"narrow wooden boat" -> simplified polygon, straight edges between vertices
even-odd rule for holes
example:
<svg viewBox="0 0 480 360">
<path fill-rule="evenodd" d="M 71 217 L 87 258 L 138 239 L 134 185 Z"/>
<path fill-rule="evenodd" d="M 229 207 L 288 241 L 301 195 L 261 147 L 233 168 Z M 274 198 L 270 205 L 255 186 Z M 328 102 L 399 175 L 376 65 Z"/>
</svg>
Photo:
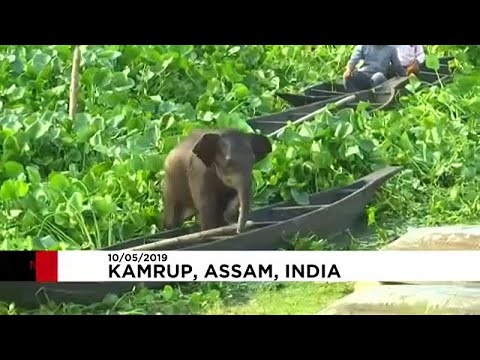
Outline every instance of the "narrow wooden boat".
<svg viewBox="0 0 480 360">
<path fill-rule="evenodd" d="M 364 218 L 365 208 L 374 198 L 376 193 L 385 182 L 400 171 L 402 167 L 388 167 L 376 171 L 346 186 L 327 190 L 310 195 L 308 205 L 299 206 L 292 201 L 287 201 L 252 210 L 248 230 L 241 234 L 236 234 L 235 225 L 199 232 L 196 225 L 136 238 L 104 249 L 110 251 L 117 250 L 134 251 L 165 250 L 192 250 L 199 251 L 238 250 L 243 251 L 289 249 L 291 236 L 302 236 L 314 233 L 320 237 L 327 238 L 342 232 L 358 223 L 359 219 Z M 139 282 L 83 283 L 61 283 L 45 284 L 33 282 L 0 282 L 0 301 L 15 302 L 18 306 L 33 307 L 38 306 L 38 301 L 52 300 L 58 302 L 92 303 L 101 301 L 108 293 L 119 294 L 128 292 Z M 148 288 L 159 288 L 165 285 L 165 282 L 144 283 Z"/>
<path fill-rule="evenodd" d="M 140 251 L 157 250 L 206 250 L 210 251 L 225 250 L 251 251 L 268 250 L 274 250 L 288 245 L 288 240 L 293 236 L 305 236 L 313 233 L 321 237 L 325 237 L 343 231 L 364 214 L 365 206 L 370 203 L 378 189 L 391 177 L 400 171 L 402 167 L 387 167 L 372 173 L 347 186 L 311 194 L 307 205 L 298 205 L 292 200 L 271 205 L 254 210 L 249 217 L 250 223 L 245 232 L 236 234 L 236 224 L 206 231 L 193 233 L 171 237 L 171 234 L 158 238 L 140 239 L 130 242 L 123 243 L 115 250 L 136 250 Z"/>
<path fill-rule="evenodd" d="M 284 240 L 276 238 L 275 232 L 286 234 L 297 233 L 301 235 L 311 232 L 321 236 L 327 236 L 343 230 L 353 223 L 358 217 L 362 215 L 365 207 L 372 199 L 376 192 L 386 181 L 399 172 L 403 168 L 394 166 L 378 170 L 346 186 L 323 191 L 309 195 L 309 204 L 302 206 L 295 204 L 293 200 L 278 203 L 251 210 L 248 231 L 241 234 L 235 234 L 236 224 L 201 232 L 196 224 L 154 234 L 137 237 L 102 249 L 107 251 L 128 250 L 239 250 L 273 250 L 285 244 Z M 333 216 L 333 220 L 324 218 L 328 215 Z M 262 238 L 268 235 L 268 241 Z"/>
<path fill-rule="evenodd" d="M 335 96 L 322 100 L 316 102 L 293 108 L 284 110 L 280 112 L 253 118 L 246 122 L 255 130 L 257 130 L 266 135 L 272 135 L 285 127 L 290 122 L 295 122 L 310 118 L 314 114 L 324 109 L 329 105 L 333 103 L 337 105 L 349 100 L 348 95 Z"/>
<path fill-rule="evenodd" d="M 290 123 L 297 124 L 311 119 L 321 112 L 328 108 L 335 105 L 335 109 L 339 110 L 343 108 L 356 108 L 362 102 L 367 105 L 367 110 L 379 110 L 388 108 L 394 101 L 398 89 L 404 86 L 409 81 L 408 77 L 396 77 L 388 80 L 379 86 L 375 88 L 354 93 L 331 92 L 320 97 L 294 94 L 283 94 L 282 97 L 292 104 L 296 104 L 295 107 L 276 113 L 262 116 L 251 119 L 246 122 L 255 130 L 257 130 L 266 135 L 271 136 L 275 135 L 282 131 Z M 324 84 L 319 86 L 326 86 Z"/>
<path fill-rule="evenodd" d="M 343 81 L 340 80 L 336 82 L 323 82 L 312 85 L 303 90 L 301 94 L 283 93 L 276 94 L 292 106 L 297 107 L 303 106 L 309 104 L 334 98 L 341 95 L 345 96 L 350 95 L 343 85 Z M 417 77 L 424 85 L 431 86 L 440 82 L 445 83 L 451 81 L 453 72 L 449 65 L 449 61 L 454 57 L 443 57 L 439 59 L 440 66 L 437 72 L 426 67 L 423 63 Z M 383 95 L 378 98 L 374 98 L 374 102 L 371 107 L 372 110 L 382 109 L 391 102 L 394 96 Z M 397 91 L 409 82 L 407 81 L 398 81 L 399 87 L 393 88 L 387 84 L 382 84 L 371 90 L 373 93 L 375 90 L 385 91 Z M 388 80 L 397 79 L 400 77 L 393 77 Z M 351 106 L 355 106 L 352 102 Z M 386 88 L 390 90 L 385 90 Z"/>
</svg>

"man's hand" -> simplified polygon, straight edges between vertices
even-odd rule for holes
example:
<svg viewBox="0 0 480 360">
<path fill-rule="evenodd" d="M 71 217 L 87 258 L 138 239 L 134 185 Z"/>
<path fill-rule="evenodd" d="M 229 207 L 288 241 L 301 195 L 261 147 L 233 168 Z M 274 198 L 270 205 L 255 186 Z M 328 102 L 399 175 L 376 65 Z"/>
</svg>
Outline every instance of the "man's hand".
<svg viewBox="0 0 480 360">
<path fill-rule="evenodd" d="M 343 75 L 344 79 L 347 79 L 351 77 L 352 73 L 353 72 L 349 69 L 351 68 L 347 68 L 344 73 Z"/>
<path fill-rule="evenodd" d="M 408 66 L 407 69 L 407 75 L 409 75 L 413 74 L 418 73 L 420 69 L 418 63 L 416 62 L 414 62 Z"/>
</svg>

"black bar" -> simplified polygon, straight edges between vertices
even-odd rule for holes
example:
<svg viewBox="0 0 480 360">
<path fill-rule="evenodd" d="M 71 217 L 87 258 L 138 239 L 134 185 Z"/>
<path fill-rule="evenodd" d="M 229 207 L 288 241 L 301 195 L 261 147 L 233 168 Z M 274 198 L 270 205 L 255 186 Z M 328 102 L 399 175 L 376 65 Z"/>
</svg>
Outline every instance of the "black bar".
<svg viewBox="0 0 480 360">
<path fill-rule="evenodd" d="M 0 281 L 36 281 L 35 263 L 35 251 L 0 251 Z"/>
</svg>

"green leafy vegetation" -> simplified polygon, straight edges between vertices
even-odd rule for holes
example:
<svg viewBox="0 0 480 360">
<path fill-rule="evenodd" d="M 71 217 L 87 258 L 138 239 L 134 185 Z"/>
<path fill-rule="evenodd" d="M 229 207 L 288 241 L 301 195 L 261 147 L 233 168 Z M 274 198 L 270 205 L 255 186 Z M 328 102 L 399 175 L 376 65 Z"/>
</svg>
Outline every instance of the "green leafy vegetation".
<svg viewBox="0 0 480 360">
<path fill-rule="evenodd" d="M 185 293 L 185 289 L 167 286 L 163 290 L 155 291 L 144 288 L 137 289 L 120 297 L 116 296 L 107 296 L 103 302 L 85 306 L 74 304 L 60 304 L 48 303 L 35 310 L 18 309 L 14 304 L 0 303 L 0 315 L 38 314 L 43 315 L 167 315 L 175 314 L 200 315 L 218 314 L 227 315 L 241 315 L 292 314 L 296 315 L 315 314 L 332 302 L 351 292 L 352 288 L 350 284 L 339 283 L 333 284 L 309 283 L 263 283 L 261 284 L 234 284 L 198 286 Z"/>
<path fill-rule="evenodd" d="M 277 90 L 297 92 L 314 82 L 337 79 L 342 73 L 353 46 L 186 46 L 88 46 L 83 48 L 80 74 L 79 111 L 73 120 L 67 115 L 72 51 L 70 46 L 0 46 L 0 139 L 2 146 L 0 162 L 0 245 L 2 250 L 53 249 L 97 249 L 137 236 L 162 230 L 163 207 L 161 193 L 163 161 L 182 136 L 199 127 L 233 127 L 249 131 L 246 119 L 278 111 L 288 107 L 274 95 Z M 311 121 L 287 130 L 275 141 L 273 154 L 255 168 L 255 200 L 259 205 L 292 197 L 302 204 L 308 193 L 346 184 L 381 166 L 400 164 L 406 170 L 388 182 L 368 212 L 369 220 L 383 241 L 392 228 L 385 225 L 392 218 L 410 225 L 478 222 L 480 212 L 478 171 L 480 166 L 475 157 L 479 149 L 480 75 L 476 67 L 480 54 L 477 46 L 427 46 L 428 64 L 434 68 L 438 56 L 455 55 L 462 71 L 452 83 L 419 89 L 413 82 L 394 110 L 369 114 L 362 104 L 357 109 L 321 114 Z M 87 311 L 134 313 L 196 313 L 213 309 L 228 296 L 255 286 L 223 285 L 213 290 L 203 285 L 199 290 L 177 290 L 166 288 L 161 292 L 144 291 L 128 299 L 109 299 L 96 310 L 64 305 L 60 310 L 72 313 Z M 15 313 L 17 308 L 8 304 L 0 312 Z M 307 245 L 313 249 L 319 246 L 314 240 Z M 261 288 L 260 294 L 278 290 Z"/>
<path fill-rule="evenodd" d="M 0 138 L 3 145 L 0 163 L 0 236 L 2 249 L 93 249 L 119 242 L 137 235 L 157 231 L 162 225 L 162 202 L 160 191 L 163 163 L 166 155 L 177 143 L 181 137 L 197 127 L 231 127 L 249 129 L 244 120 L 256 115 L 280 110 L 283 105 L 274 95 L 275 90 L 292 84 L 305 85 L 322 77 L 332 77 L 338 72 L 339 60 L 328 57 L 333 51 L 330 47 L 313 50 L 300 47 L 270 46 L 90 46 L 83 49 L 80 78 L 79 113 L 71 120 L 67 112 L 72 50 L 69 46 L 2 46 L 0 50 Z M 310 67 L 315 62 L 317 69 L 329 69 L 319 72 Z"/>
</svg>

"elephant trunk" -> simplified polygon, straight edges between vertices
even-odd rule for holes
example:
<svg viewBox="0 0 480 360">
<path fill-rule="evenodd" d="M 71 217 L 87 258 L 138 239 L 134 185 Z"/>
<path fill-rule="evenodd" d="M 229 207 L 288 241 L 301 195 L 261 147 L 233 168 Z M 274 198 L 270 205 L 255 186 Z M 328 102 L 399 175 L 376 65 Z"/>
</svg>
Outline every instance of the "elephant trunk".
<svg viewBox="0 0 480 360">
<path fill-rule="evenodd" d="M 248 214 L 249 214 L 251 198 L 252 186 L 252 181 L 251 177 L 246 177 L 244 180 L 242 185 L 237 188 L 238 195 L 239 201 L 239 213 L 237 225 L 237 233 L 244 232 L 246 224 Z"/>
</svg>

